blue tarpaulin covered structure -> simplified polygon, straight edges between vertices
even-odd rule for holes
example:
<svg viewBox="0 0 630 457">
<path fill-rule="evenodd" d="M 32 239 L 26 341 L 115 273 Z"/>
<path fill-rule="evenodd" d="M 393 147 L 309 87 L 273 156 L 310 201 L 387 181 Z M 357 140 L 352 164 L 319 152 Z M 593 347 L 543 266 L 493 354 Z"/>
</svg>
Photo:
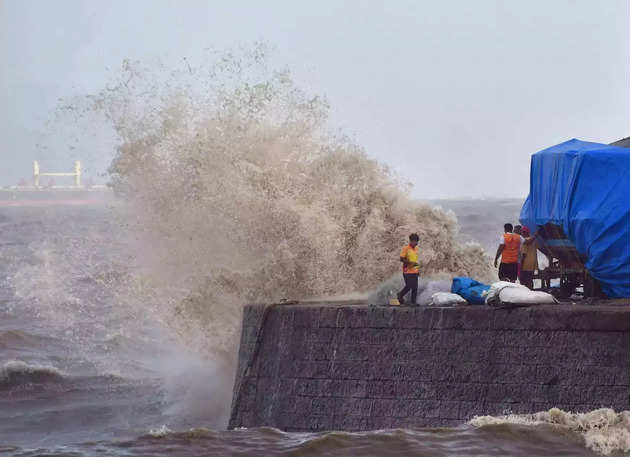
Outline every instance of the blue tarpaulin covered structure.
<svg viewBox="0 0 630 457">
<path fill-rule="evenodd" d="M 593 277 L 600 281 L 603 292 L 609 297 L 630 297 L 630 149 L 573 139 L 533 154 L 531 161 L 530 178 L 530 193 L 522 209 L 520 217 L 521 223 L 533 230 L 540 226 L 550 223 L 561 226 L 568 239 L 574 244 L 578 252 L 586 257 L 585 266 Z"/>
</svg>

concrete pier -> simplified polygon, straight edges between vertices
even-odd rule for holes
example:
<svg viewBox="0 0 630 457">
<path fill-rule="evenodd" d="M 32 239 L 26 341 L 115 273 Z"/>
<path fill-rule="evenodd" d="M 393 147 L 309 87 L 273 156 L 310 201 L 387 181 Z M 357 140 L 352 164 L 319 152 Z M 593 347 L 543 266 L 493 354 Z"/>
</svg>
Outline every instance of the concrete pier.
<svg viewBox="0 0 630 457">
<path fill-rule="evenodd" d="M 508 309 L 473 306 L 448 308 L 375 306 L 357 303 L 314 303 L 310 304 L 250 305 L 245 308 L 230 427 L 272 426 L 288 431 L 346 430 L 353 431 L 400 427 L 455 426 L 477 415 L 512 413 L 531 413 L 555 407 L 576 412 L 611 406 L 617 411 L 630 409 L 630 306 L 592 305 L 553 305 Z"/>
</svg>

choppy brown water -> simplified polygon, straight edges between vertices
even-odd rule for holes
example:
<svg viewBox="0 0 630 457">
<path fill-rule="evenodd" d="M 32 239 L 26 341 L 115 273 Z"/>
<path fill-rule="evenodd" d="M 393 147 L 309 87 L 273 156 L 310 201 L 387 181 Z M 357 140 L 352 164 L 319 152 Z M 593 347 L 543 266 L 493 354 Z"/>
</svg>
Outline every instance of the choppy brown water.
<svg viewBox="0 0 630 457">
<path fill-rule="evenodd" d="M 185 432 L 154 432 L 128 441 L 87 443 L 43 450 L 20 450 L 15 454 L 21 456 L 34 456 L 44 452 L 48 455 L 129 455 L 224 456 L 256 457 L 263 456 L 320 457 L 335 456 L 390 457 L 511 456 L 527 457 L 582 456 L 593 456 L 597 455 L 585 448 L 581 436 L 549 426 L 529 427 L 514 425 L 498 425 L 480 428 L 464 427 L 456 429 L 407 430 L 389 430 L 361 433 L 349 433 L 337 432 L 314 434 L 289 434 L 273 429 L 259 429 L 217 432 L 205 429 L 196 429 Z"/>
<path fill-rule="evenodd" d="M 536 417 L 485 418 L 451 429 L 391 430 L 360 433 L 286 433 L 268 428 L 225 431 L 225 405 L 229 403 L 231 377 L 216 367 L 216 359 L 197 352 L 198 348 L 184 345 L 161 313 L 165 309 L 149 301 L 137 302 L 135 294 L 121 293 L 140 286 L 129 279 L 135 264 L 126 257 L 126 238 L 119 233 L 117 210 L 104 205 L 93 207 L 16 207 L 0 209 L 0 376 L 0 450 L 7 455 L 123 455 L 338 456 L 448 456 L 463 455 L 496 456 L 580 456 L 597 455 L 592 449 L 615 454 L 629 449 L 630 433 L 629 417 L 608 411 L 578 418 L 560 414 Z"/>
</svg>

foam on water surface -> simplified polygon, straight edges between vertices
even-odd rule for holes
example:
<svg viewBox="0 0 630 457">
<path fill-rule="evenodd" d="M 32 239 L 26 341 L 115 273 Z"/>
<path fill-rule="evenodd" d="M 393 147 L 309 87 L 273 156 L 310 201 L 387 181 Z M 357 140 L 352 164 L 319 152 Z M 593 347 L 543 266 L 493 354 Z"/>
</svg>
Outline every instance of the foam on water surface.
<svg viewBox="0 0 630 457">
<path fill-rule="evenodd" d="M 586 446 L 601 454 L 608 455 L 614 452 L 630 452 L 630 411 L 623 411 L 618 413 L 611 409 L 604 408 L 584 413 L 576 413 L 568 412 L 555 408 L 533 414 L 497 416 L 479 416 L 472 419 L 468 424 L 478 427 L 509 424 L 532 426 L 543 425 L 553 425 L 565 428 L 581 434 L 585 441 Z"/>
</svg>

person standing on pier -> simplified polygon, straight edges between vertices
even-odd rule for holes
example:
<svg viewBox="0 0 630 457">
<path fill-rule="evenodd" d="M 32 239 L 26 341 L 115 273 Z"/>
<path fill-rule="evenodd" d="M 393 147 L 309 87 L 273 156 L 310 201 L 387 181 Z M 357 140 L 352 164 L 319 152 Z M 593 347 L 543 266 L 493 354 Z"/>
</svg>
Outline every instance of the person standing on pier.
<svg viewBox="0 0 630 457">
<path fill-rule="evenodd" d="M 419 273 L 418 252 L 419 248 L 418 247 L 419 237 L 416 233 L 412 233 L 409 237 L 409 244 L 403 247 L 400 254 L 400 260 L 402 263 L 403 276 L 405 283 L 405 287 L 396 295 L 400 304 L 405 304 L 404 297 L 411 290 L 411 300 L 410 304 L 415 305 L 417 294 Z"/>
<path fill-rule="evenodd" d="M 506 223 L 504 226 L 504 234 L 501 236 L 494 263 L 496 269 L 499 257 L 501 257 L 501 262 L 499 266 L 498 276 L 501 281 L 505 281 L 516 282 L 518 275 L 518 264 L 522 239 L 520 235 L 513 232 L 513 227 L 511 223 Z"/>
<path fill-rule="evenodd" d="M 528 227 L 523 227 L 521 236 L 524 237 L 524 241 L 521 247 L 521 261 L 519 275 L 519 280 L 521 284 L 527 287 L 532 291 L 534 287 L 533 281 L 534 273 L 538 268 L 537 253 L 537 245 L 535 237 L 531 235 Z"/>
</svg>

